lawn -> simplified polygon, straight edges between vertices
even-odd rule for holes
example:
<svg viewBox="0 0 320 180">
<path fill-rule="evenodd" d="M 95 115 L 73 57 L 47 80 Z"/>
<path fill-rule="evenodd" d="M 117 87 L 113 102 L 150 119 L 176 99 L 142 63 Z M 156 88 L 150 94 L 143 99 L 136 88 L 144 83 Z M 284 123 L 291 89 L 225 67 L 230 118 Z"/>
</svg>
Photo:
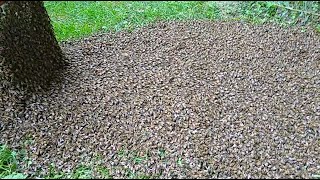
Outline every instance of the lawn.
<svg viewBox="0 0 320 180">
<path fill-rule="evenodd" d="M 272 1 L 266 2 L 246 2 L 230 3 L 214 1 L 143 1 L 84 1 L 80 2 L 74 1 L 59 2 L 51 1 L 46 1 L 45 6 L 51 19 L 58 41 L 62 41 L 70 39 L 75 39 L 99 32 L 103 32 L 125 30 L 130 30 L 156 21 L 165 20 L 179 20 L 202 19 L 213 20 L 217 19 L 228 20 L 238 20 L 259 23 L 271 22 L 286 26 L 289 25 L 298 25 L 302 26 L 309 25 L 313 26 L 320 33 L 320 24 L 319 19 L 320 3 L 300 1 L 294 2 L 281 1 L 277 2 Z"/>
<path fill-rule="evenodd" d="M 152 2 L 122 1 L 116 2 L 108 1 L 102 2 L 88 1 L 78 2 L 74 1 L 62 2 L 46 1 L 45 5 L 52 22 L 57 38 L 60 41 L 86 36 L 100 31 L 104 32 L 109 31 L 118 31 L 123 29 L 130 30 L 158 20 L 170 20 L 175 19 L 179 20 L 192 19 L 216 19 L 219 15 L 219 10 L 214 2 L 188 1 L 181 2 L 173 1 L 169 2 L 161 1 Z"/>
</svg>

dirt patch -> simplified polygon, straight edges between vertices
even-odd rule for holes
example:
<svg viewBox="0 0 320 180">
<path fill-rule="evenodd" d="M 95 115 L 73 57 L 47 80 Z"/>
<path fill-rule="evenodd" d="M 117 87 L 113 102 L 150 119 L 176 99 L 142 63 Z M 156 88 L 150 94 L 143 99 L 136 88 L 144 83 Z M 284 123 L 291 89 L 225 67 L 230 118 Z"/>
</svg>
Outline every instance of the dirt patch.
<svg viewBox="0 0 320 180">
<path fill-rule="evenodd" d="M 65 74 L 65 82 L 54 87 L 52 91 L 32 95 L 28 100 L 22 117 L 11 117 L 10 123 L 3 124 L 0 140 L 17 147 L 23 139 L 29 138 L 31 144 L 27 146 L 33 161 L 28 170 L 33 173 L 38 169 L 46 169 L 50 163 L 55 163 L 58 168 L 67 171 L 80 164 L 90 163 L 95 156 L 100 155 L 104 165 L 110 169 L 114 178 L 126 176 L 128 171 L 156 175 L 163 178 L 175 177 L 182 178 L 200 177 L 231 178 L 306 178 L 320 172 L 320 38 L 311 32 L 302 33 L 293 29 L 288 30 L 272 25 L 256 26 L 233 22 L 164 22 L 148 26 L 129 33 L 125 32 L 97 35 L 78 41 L 63 43 L 63 49 L 70 60 L 70 67 Z"/>
</svg>

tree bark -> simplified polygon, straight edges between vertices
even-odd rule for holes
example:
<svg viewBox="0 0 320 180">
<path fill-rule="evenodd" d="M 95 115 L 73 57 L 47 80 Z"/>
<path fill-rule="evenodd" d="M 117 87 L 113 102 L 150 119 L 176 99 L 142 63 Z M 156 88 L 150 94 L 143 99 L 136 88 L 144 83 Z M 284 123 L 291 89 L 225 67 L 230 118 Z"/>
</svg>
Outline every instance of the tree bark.
<svg viewBox="0 0 320 180">
<path fill-rule="evenodd" d="M 58 79 L 59 73 L 67 64 L 62 51 L 55 37 L 52 25 L 51 25 L 49 17 L 42 1 L 6 1 L 1 7 L 2 11 L 0 14 L 0 66 L 2 66 L 3 71 L 8 71 L 12 82 L 32 90 L 39 89 L 48 88 L 53 81 L 54 80 Z"/>
</svg>

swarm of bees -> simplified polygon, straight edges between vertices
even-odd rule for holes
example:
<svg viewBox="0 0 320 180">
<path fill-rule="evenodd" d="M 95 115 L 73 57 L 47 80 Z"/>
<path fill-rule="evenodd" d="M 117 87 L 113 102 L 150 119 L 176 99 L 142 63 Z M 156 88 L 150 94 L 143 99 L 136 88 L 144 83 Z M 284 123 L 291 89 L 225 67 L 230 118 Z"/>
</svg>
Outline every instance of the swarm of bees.
<svg viewBox="0 0 320 180">
<path fill-rule="evenodd" d="M 221 22 L 192 21 L 188 22 L 162 22 L 129 32 L 108 33 L 87 38 L 87 40 L 63 44 L 63 49 L 71 62 L 63 83 L 55 85 L 51 91 L 35 95 L 28 100 L 24 113 L 25 120 L 12 126 L 4 125 L 1 140 L 13 144 L 20 142 L 22 137 L 29 135 L 32 140 L 28 147 L 34 164 L 30 168 L 31 173 L 38 167 L 48 167 L 49 163 L 54 162 L 59 170 L 70 170 L 83 162 L 91 162 L 98 153 L 102 156 L 101 165 L 109 169 L 113 178 L 126 178 L 133 174 L 142 174 L 160 178 L 307 178 L 319 171 L 320 153 L 319 145 L 320 69 L 320 39 L 312 32 L 301 33 L 296 29 L 284 29 L 271 24 L 255 26 L 238 22 Z"/>
</svg>

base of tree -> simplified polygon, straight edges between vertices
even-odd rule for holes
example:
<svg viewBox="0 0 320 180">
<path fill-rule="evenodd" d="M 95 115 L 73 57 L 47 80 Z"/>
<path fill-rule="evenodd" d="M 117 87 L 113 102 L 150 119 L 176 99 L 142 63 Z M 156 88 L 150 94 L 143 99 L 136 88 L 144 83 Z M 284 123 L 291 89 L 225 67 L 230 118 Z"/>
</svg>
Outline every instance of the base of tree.
<svg viewBox="0 0 320 180">
<path fill-rule="evenodd" d="M 7 71 L 12 83 L 25 87 L 30 90 L 47 89 L 53 83 L 58 80 L 62 70 L 66 67 L 67 62 L 57 41 L 55 38 L 53 29 L 48 15 L 44 6 L 43 2 L 31 1 L 8 1 L 2 7 L 2 12 L 0 20 L 1 28 L 0 43 L 0 60 L 4 69 Z"/>
</svg>

